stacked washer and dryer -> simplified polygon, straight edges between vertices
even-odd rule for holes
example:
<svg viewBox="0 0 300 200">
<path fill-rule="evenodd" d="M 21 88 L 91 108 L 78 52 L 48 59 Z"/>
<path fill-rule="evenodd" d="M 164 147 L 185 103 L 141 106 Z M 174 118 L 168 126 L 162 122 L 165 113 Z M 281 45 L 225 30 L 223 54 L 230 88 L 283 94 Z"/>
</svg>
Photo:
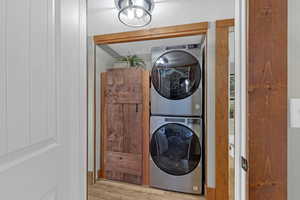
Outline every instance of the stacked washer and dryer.
<svg viewBox="0 0 300 200">
<path fill-rule="evenodd" d="M 205 54 L 205 42 L 204 38 L 200 44 L 190 44 L 186 45 L 152 48 L 152 69 L 151 78 L 152 82 L 151 87 L 151 107 L 150 130 L 150 185 L 157 188 L 192 194 L 202 194 L 204 182 L 204 122 L 204 76 Z"/>
</svg>

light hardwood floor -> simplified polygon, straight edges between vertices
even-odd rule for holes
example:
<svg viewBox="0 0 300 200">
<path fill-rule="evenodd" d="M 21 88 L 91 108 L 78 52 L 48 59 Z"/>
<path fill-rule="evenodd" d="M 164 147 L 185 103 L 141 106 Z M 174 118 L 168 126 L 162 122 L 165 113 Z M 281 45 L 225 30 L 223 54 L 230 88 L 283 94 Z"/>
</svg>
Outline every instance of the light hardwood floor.
<svg viewBox="0 0 300 200">
<path fill-rule="evenodd" d="M 167 191 L 141 186 L 124 183 L 116 182 L 105 180 L 100 180 L 94 185 L 89 185 L 88 192 L 88 200 L 205 200 L 205 198 L 201 196 L 196 195 L 192 195 L 174 192 Z"/>
</svg>

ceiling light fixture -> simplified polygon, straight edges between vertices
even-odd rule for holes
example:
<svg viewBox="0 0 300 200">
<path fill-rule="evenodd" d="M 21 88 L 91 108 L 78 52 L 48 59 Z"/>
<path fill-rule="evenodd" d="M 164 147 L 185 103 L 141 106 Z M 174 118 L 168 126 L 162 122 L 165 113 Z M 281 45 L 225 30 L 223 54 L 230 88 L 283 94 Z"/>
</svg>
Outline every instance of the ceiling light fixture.
<svg viewBox="0 0 300 200">
<path fill-rule="evenodd" d="M 118 19 L 124 24 L 131 27 L 143 27 L 147 25 L 151 22 L 152 18 L 152 17 L 151 13 L 154 7 L 154 1 L 152 0 L 115 0 L 116 5 L 119 10 Z"/>
</svg>

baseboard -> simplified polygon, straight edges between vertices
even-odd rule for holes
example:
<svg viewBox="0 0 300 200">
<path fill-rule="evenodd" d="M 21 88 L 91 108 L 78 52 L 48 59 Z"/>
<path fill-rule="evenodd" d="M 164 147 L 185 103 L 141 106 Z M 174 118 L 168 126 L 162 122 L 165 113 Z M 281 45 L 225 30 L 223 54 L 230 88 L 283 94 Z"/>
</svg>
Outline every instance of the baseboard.
<svg viewBox="0 0 300 200">
<path fill-rule="evenodd" d="M 87 174 L 87 183 L 88 185 L 92 185 L 95 184 L 94 179 L 94 172 L 90 171 L 88 171 Z"/>
<path fill-rule="evenodd" d="M 104 176 L 104 170 L 100 169 L 97 171 L 97 176 L 98 174 L 97 179 L 101 179 L 102 178 L 103 180 Z"/>
<path fill-rule="evenodd" d="M 206 200 L 216 200 L 216 195 L 215 197 L 216 193 L 216 189 L 214 188 L 213 188 L 206 187 Z"/>
</svg>

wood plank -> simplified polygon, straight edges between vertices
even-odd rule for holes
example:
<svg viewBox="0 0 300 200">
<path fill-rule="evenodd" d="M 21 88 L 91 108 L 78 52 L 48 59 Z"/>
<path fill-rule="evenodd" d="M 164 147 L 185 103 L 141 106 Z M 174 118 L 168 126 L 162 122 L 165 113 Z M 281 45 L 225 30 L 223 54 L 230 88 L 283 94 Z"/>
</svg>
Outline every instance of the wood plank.
<svg viewBox="0 0 300 200">
<path fill-rule="evenodd" d="M 130 68 L 120 68 L 118 69 L 112 69 L 108 70 L 107 75 L 107 80 L 105 94 L 106 101 L 111 104 L 115 103 L 124 104 L 129 104 L 127 103 L 136 104 L 142 103 L 142 69 Z"/>
<path fill-rule="evenodd" d="M 150 137 L 150 91 L 150 72 L 145 70 L 143 73 L 143 86 L 142 84 L 143 90 L 143 119 L 142 123 L 143 137 L 143 184 L 145 185 L 149 185 L 149 163 L 150 155 L 149 151 Z"/>
<path fill-rule="evenodd" d="M 100 35 L 94 36 L 94 42 L 99 45 L 102 44 L 109 44 L 129 42 L 152 40 L 168 38 L 179 37 L 190 36 L 195 35 L 206 34 L 206 33 L 208 29 L 208 22 L 200 22 L 202 23 L 197 23 L 181 25 L 164 27 L 148 29 L 141 30 L 128 32 L 110 34 Z"/>
<path fill-rule="evenodd" d="M 141 157 L 136 158 L 136 164 L 138 165 L 137 174 L 135 173 L 124 173 L 123 179 L 125 182 L 138 184 L 142 184 L 142 151 L 143 145 L 142 147 L 143 135 L 143 131 L 141 119 L 142 119 L 142 104 L 124 104 L 124 141 L 123 152 L 128 153 L 132 153 L 141 156 Z M 125 164 L 123 167 L 127 167 Z"/>
<path fill-rule="evenodd" d="M 106 154 L 108 150 L 109 151 L 123 152 L 124 148 L 123 146 L 124 142 L 124 120 L 123 122 L 124 116 L 123 105 L 121 104 L 107 104 L 108 113 L 107 114 L 108 117 L 107 122 L 107 133 L 105 142 L 107 143 L 106 146 L 105 152 Z M 104 161 L 106 164 L 108 161 L 107 154 Z"/>
<path fill-rule="evenodd" d="M 108 154 L 108 152 L 116 151 L 117 152 L 122 152 L 123 148 L 123 143 L 124 139 L 123 134 L 124 127 L 123 120 L 123 105 L 121 104 L 106 104 L 106 108 L 107 108 L 105 115 L 107 116 L 106 123 L 106 131 L 104 143 L 105 143 L 104 156 L 104 170 L 105 178 L 112 180 L 123 180 L 123 173 L 117 171 L 113 171 L 109 166 L 110 158 Z"/>
<path fill-rule="evenodd" d="M 215 121 L 216 139 L 216 188 L 215 195 L 217 200 L 229 200 L 229 135 L 229 113 L 228 115 L 229 107 L 229 89 L 228 91 L 229 83 L 229 27 L 223 25 L 216 28 L 216 68 L 215 72 L 216 90 Z M 220 21 L 219 25 L 223 23 Z"/>
<path fill-rule="evenodd" d="M 128 153 L 135 153 L 140 154 L 142 151 L 142 145 L 141 141 L 143 140 L 143 136 L 142 121 L 141 122 L 142 116 L 142 104 L 124 104 L 123 106 L 124 116 L 123 121 L 124 119 L 124 137 L 123 152 Z"/>
<path fill-rule="evenodd" d="M 223 28 L 234 27 L 235 25 L 235 20 L 233 19 L 226 19 L 222 20 L 217 20 L 216 23 L 216 27 L 219 28 Z"/>
<path fill-rule="evenodd" d="M 121 69 L 112 69 L 105 73 L 106 75 L 104 92 L 102 94 L 105 102 L 103 115 L 104 123 L 106 123 L 104 133 L 103 142 L 104 150 L 103 148 L 104 177 L 111 180 L 118 180 L 138 184 L 142 184 L 144 164 L 143 157 L 144 149 L 143 147 L 144 133 L 149 134 L 144 128 L 147 128 L 142 121 L 144 119 L 143 90 L 143 69 L 133 69 L 123 68 Z M 149 94 L 149 86 L 147 89 Z"/>
<path fill-rule="evenodd" d="M 122 173 L 135 175 L 137 176 L 141 176 L 142 174 L 142 154 L 127 153 L 111 151 L 108 151 L 107 154 L 106 170 L 109 171 L 114 171 Z"/>
<path fill-rule="evenodd" d="M 247 123 L 249 170 L 248 174 L 249 190 L 249 200 L 261 200 L 265 199 L 280 200 L 287 200 L 287 100 L 287 4 L 288 0 L 254 0 L 249 2 L 248 9 L 249 16 L 248 29 L 248 40 L 247 87 Z"/>
</svg>

